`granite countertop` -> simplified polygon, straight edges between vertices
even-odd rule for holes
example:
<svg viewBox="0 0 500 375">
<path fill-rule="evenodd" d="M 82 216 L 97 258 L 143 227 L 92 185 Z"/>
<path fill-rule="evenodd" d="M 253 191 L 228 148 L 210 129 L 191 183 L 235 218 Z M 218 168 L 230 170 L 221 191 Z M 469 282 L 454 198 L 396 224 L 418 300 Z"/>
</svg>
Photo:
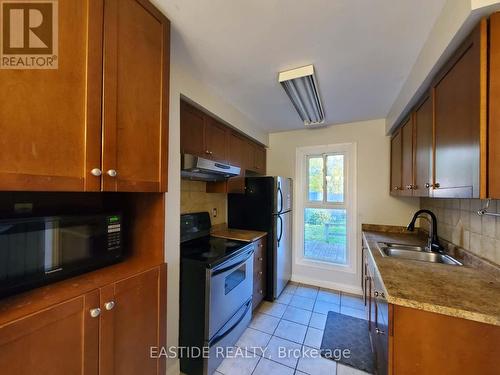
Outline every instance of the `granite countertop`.
<svg viewBox="0 0 500 375">
<path fill-rule="evenodd" d="M 389 232 L 387 227 L 377 227 L 363 226 L 363 238 L 383 283 L 388 303 L 461 318 L 494 325 L 500 326 L 500 277 L 494 273 L 487 272 L 481 267 L 467 265 L 457 266 L 384 257 L 379 250 L 377 242 L 389 242 L 414 245 L 426 245 L 427 236 L 423 234 L 404 233 L 403 230 Z"/>
<path fill-rule="evenodd" d="M 236 240 L 248 242 L 253 242 L 267 235 L 266 232 L 235 229 L 228 228 L 224 229 L 216 230 L 211 233 L 211 236 L 216 237 L 224 238 L 232 240 Z"/>
</svg>

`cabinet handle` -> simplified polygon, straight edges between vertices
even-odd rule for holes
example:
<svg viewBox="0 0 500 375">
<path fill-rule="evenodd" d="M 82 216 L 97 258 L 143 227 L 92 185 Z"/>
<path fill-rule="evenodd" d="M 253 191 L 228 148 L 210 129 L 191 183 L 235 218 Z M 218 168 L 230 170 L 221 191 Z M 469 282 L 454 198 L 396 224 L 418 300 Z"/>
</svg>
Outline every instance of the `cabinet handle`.
<svg viewBox="0 0 500 375">
<path fill-rule="evenodd" d="M 98 177 L 102 175 L 102 173 L 101 169 L 97 168 L 95 168 L 91 170 L 91 174 L 94 176 Z"/>
<path fill-rule="evenodd" d="M 94 309 L 90 309 L 90 316 L 93 318 L 95 318 L 99 316 L 101 312 L 101 309 L 99 308 L 92 308 Z"/>
<path fill-rule="evenodd" d="M 386 333 L 382 330 L 378 328 L 375 328 L 375 330 L 378 335 L 382 335 Z"/>
<path fill-rule="evenodd" d="M 113 301 L 109 301 L 104 304 L 105 309 L 108 311 L 112 310 L 115 306 L 115 302 Z"/>
<path fill-rule="evenodd" d="M 117 172 L 115 169 L 111 169 L 107 171 L 107 174 L 111 177 L 116 177 L 118 173 Z"/>
</svg>

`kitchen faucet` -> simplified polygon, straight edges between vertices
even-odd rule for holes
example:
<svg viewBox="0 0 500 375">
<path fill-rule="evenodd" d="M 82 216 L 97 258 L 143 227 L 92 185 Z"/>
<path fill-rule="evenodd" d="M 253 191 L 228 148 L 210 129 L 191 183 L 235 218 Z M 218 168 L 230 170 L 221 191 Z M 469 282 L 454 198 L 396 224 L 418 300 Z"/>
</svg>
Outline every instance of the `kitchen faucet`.
<svg viewBox="0 0 500 375">
<path fill-rule="evenodd" d="M 444 249 L 439 242 L 437 234 L 437 219 L 434 213 L 429 210 L 421 209 L 416 212 L 413 217 L 407 228 L 408 231 L 414 231 L 415 227 L 415 223 L 416 219 L 420 217 L 426 219 L 431 224 L 429 234 L 427 248 L 430 251 L 438 252 L 442 252 Z M 430 219 L 426 216 L 420 216 L 423 214 L 427 214 L 430 218 Z"/>
</svg>

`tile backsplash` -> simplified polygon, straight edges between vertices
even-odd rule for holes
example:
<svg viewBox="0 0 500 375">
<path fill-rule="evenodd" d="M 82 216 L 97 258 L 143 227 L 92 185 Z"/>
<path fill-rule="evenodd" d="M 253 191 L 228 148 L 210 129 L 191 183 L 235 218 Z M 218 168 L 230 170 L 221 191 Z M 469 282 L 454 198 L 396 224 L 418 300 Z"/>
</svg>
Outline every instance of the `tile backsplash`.
<svg viewBox="0 0 500 375">
<path fill-rule="evenodd" d="M 480 216 L 476 213 L 486 204 L 486 200 L 474 199 L 437 199 L 421 198 L 421 208 L 429 209 L 436 214 L 438 221 L 438 235 L 446 240 L 467 250 L 495 264 L 500 265 L 500 218 L 489 216 Z M 500 212 L 500 201 L 491 200 L 488 212 Z M 420 220 L 421 226 L 428 230 L 428 222 L 424 220 Z"/>
<path fill-rule="evenodd" d="M 201 181 L 181 180 L 181 213 L 186 213 L 201 212 L 205 211 L 210 213 L 212 225 L 216 225 L 226 223 L 227 219 L 227 194 L 211 193 L 206 193 L 206 183 Z M 212 209 L 217 208 L 217 217 L 212 217 Z"/>
</svg>

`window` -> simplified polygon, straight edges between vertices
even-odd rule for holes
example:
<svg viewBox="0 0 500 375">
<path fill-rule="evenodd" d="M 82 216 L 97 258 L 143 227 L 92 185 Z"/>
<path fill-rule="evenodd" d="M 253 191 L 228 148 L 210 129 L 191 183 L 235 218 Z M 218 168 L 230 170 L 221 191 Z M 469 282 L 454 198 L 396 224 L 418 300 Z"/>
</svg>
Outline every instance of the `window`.
<svg viewBox="0 0 500 375">
<path fill-rule="evenodd" d="M 355 252 L 354 197 L 354 150 L 355 144 L 343 144 L 335 145 L 301 148 L 297 150 L 297 159 L 298 167 L 301 171 L 297 177 L 298 191 L 305 192 L 298 199 L 297 206 L 300 235 L 296 238 L 300 240 L 298 259 L 307 262 L 314 262 L 333 266 L 354 267 L 355 256 L 351 255 Z"/>
</svg>

